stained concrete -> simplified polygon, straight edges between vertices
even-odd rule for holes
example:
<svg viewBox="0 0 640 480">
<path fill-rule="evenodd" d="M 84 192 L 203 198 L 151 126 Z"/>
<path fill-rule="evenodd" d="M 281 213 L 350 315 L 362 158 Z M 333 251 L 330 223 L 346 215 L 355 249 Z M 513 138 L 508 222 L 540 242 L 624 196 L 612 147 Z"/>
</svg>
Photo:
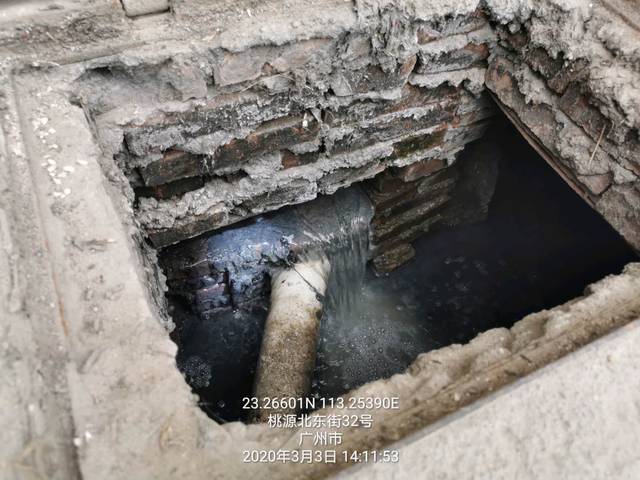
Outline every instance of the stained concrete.
<svg viewBox="0 0 640 480">
<path fill-rule="evenodd" d="M 577 352 L 478 402 L 429 427 L 422 432 L 386 448 L 400 450 L 400 462 L 391 464 L 372 464 L 351 469 L 335 478 L 361 480 L 421 478 L 446 479 L 561 479 L 574 480 L 611 478 L 632 480 L 640 477 L 640 457 L 637 446 L 640 438 L 640 352 L 637 347 L 640 337 L 640 322 L 636 321 L 618 331 L 583 348 Z"/>
<path fill-rule="evenodd" d="M 250 14 L 233 2 L 221 2 L 189 30 L 186 24 L 173 24 L 165 17 L 127 21 L 118 2 L 107 2 L 96 9 L 88 2 L 77 3 L 78 9 L 37 13 L 45 18 L 43 27 L 23 32 L 33 19 L 26 17 L 2 24 L 2 125 L 1 262 L 3 338 L 2 357 L 9 380 L 1 384 L 2 413 L 2 475 L 11 478 L 167 478 L 210 478 L 213 472 L 221 478 L 298 478 L 327 476 L 324 466 L 304 469 L 241 464 L 241 448 L 273 448 L 298 444 L 295 435 L 237 424 L 218 426 L 201 413 L 174 364 L 175 348 L 162 328 L 168 321 L 156 304 L 163 284 L 139 249 L 139 238 L 127 199 L 115 187 L 120 179 L 110 159 L 102 157 L 83 112 L 69 104 L 60 87 L 75 77 L 54 76 L 55 61 L 66 63 L 116 52 L 130 46 L 166 36 L 213 35 L 229 49 L 241 48 L 250 42 L 285 42 L 285 34 L 339 32 L 348 24 L 378 15 L 381 2 L 358 2 L 357 17 L 350 2 L 318 2 L 309 10 L 304 2 L 265 2 Z M 449 472 L 482 475 L 487 465 L 493 470 L 487 476 L 559 477 L 563 476 L 637 478 L 638 342 L 638 318 L 638 265 L 631 265 L 623 275 L 609 278 L 587 291 L 586 298 L 531 317 L 512 332 L 492 331 L 468 346 L 452 348 L 418 360 L 406 375 L 364 386 L 359 394 L 396 392 L 409 400 L 408 408 L 392 418 L 379 417 L 380 429 L 370 436 L 354 433 L 347 437 L 350 447 L 377 448 L 423 427 L 472 400 L 556 358 L 616 328 L 620 331 L 549 367 L 432 431 L 416 455 L 395 468 L 399 475 L 421 476 L 428 469 L 445 479 Z M 427 16 L 476 6 L 474 2 L 410 2 L 416 10 Z M 240 37 L 230 26 L 255 27 L 257 11 L 278 21 L 255 38 Z M 530 2 L 502 2 L 500 13 L 507 20 L 531 10 Z M 57 183 L 50 178 L 47 160 L 76 168 Z M 463 351 L 462 370 L 438 370 L 434 361 L 455 357 Z M 211 2 L 176 1 L 176 19 L 188 17 L 191 8 Z M 627 122 L 637 126 L 632 97 L 623 97 Z M 23 77 L 14 73 L 33 61 L 38 69 Z M 301 12 L 310 13 L 304 24 L 292 25 Z M 583 2 L 559 2 L 582 12 Z M 602 84 L 603 91 L 626 92 L 612 85 Z M 327 21 L 338 10 L 344 13 L 332 23 Z M 568 28 L 560 39 L 575 32 Z"/>
</svg>

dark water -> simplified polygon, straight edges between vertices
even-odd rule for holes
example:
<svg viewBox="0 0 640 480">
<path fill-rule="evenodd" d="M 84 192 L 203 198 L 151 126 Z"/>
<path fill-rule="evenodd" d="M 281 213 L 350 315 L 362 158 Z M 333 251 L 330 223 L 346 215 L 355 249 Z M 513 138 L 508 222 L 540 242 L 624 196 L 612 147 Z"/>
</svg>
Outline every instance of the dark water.
<svg viewBox="0 0 640 480">
<path fill-rule="evenodd" d="M 506 121 L 497 121 L 487 138 L 493 141 L 499 162 L 498 182 L 486 222 L 433 232 L 415 242 L 416 258 L 387 276 L 377 278 L 365 264 L 367 245 L 363 219 L 369 218 L 366 209 L 347 209 L 345 201 L 354 192 L 343 191 L 305 206 L 291 207 L 215 234 L 208 240 L 210 260 L 229 278 L 229 307 L 207 310 L 208 298 L 201 305 L 183 301 L 173 301 L 174 317 L 181 328 L 175 336 L 179 345 L 178 364 L 196 393 L 200 395 L 202 408 L 217 421 L 243 420 L 248 412 L 242 409 L 242 396 L 250 396 L 268 304 L 269 269 L 289 253 L 282 245 L 319 242 L 328 247 L 332 270 L 322 323 L 312 390 L 315 396 L 336 396 L 367 382 L 403 371 L 421 353 L 453 343 L 465 343 L 481 332 L 494 327 L 508 327 L 529 313 L 557 305 L 581 294 L 586 285 L 617 271 L 636 257 L 614 230 L 582 201 Z M 288 210 L 297 211 L 292 218 Z"/>
<path fill-rule="evenodd" d="M 580 198 L 506 122 L 495 125 L 488 135 L 495 140 L 496 154 L 499 158 L 499 177 L 487 220 L 481 223 L 433 232 L 415 242 L 416 258 L 387 276 L 377 279 L 369 268 L 364 283 L 357 285 L 356 300 L 347 305 L 330 305 L 323 319 L 313 390 L 317 396 L 336 396 L 367 382 L 403 371 L 420 353 L 451 344 L 467 342 L 480 332 L 497 327 L 508 327 L 529 313 L 555 306 L 581 294 L 586 286 L 608 274 L 620 272 L 623 266 L 636 258 L 626 244 L 609 225 Z"/>
<path fill-rule="evenodd" d="M 168 295 L 176 328 L 172 335 L 178 346 L 177 365 L 192 389 L 200 398 L 200 404 L 205 412 L 217 421 L 231 421 L 245 418 L 249 411 L 243 408 L 242 398 L 253 395 L 253 383 L 261 346 L 264 326 L 270 304 L 271 274 L 279 268 L 289 268 L 296 257 L 304 256 L 305 252 L 323 251 L 338 265 L 344 267 L 331 272 L 335 285 L 353 285 L 352 278 L 361 283 L 365 274 L 369 226 L 374 212 L 367 196 L 361 189 L 352 187 L 301 205 L 289 206 L 185 243 L 164 251 L 165 265 L 187 264 L 186 271 L 174 266 L 168 273 L 173 279 Z M 351 305 L 350 299 L 358 296 L 355 288 L 342 288 L 332 296 L 343 305 Z M 207 265 L 195 274 L 187 272 L 192 265 Z"/>
</svg>

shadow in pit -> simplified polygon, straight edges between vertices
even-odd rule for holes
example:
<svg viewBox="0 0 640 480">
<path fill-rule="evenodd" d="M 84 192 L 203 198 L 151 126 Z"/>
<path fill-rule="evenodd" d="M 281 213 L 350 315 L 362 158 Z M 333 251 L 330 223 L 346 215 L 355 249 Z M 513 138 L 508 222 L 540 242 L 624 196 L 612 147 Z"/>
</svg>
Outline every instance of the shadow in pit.
<svg viewBox="0 0 640 480">
<path fill-rule="evenodd" d="M 617 273 L 636 256 L 619 235 L 546 164 L 509 123 L 503 119 L 496 121 L 482 141 L 492 143 L 491 151 L 499 158 L 498 180 L 487 218 L 484 222 L 434 231 L 413 243 L 418 255 L 412 261 L 384 277 L 376 277 L 369 267 L 362 282 L 350 281 L 350 274 L 334 275 L 339 266 L 334 264 L 328 292 L 339 291 L 349 302 L 328 300 L 321 326 L 312 394 L 318 397 L 334 397 L 370 381 L 400 373 L 421 353 L 454 343 L 465 343 L 484 330 L 510 326 L 527 314 L 560 304 L 580 295 L 586 286 L 608 274 Z M 161 253 L 162 266 L 188 276 L 180 279 L 169 271 L 168 296 L 177 327 L 171 336 L 179 346 L 178 365 L 200 400 L 203 410 L 216 421 L 245 420 L 250 411 L 243 409 L 243 397 L 251 395 L 269 297 L 269 269 L 264 261 L 286 264 L 288 252 L 281 240 L 300 230 L 300 225 L 280 224 L 288 209 L 282 210 L 171 248 Z M 258 271 L 252 267 L 246 284 L 241 269 L 234 272 L 232 279 L 227 278 L 229 265 L 238 268 L 237 261 L 229 261 L 232 250 L 215 253 L 214 236 L 227 239 L 223 244 L 238 250 L 250 244 L 250 256 L 255 253 L 254 245 L 271 245 L 259 253 Z M 343 212 L 345 190 L 313 202 L 333 202 L 331 208 L 319 208 L 322 212 L 334 209 Z M 457 161 L 461 162 L 476 150 L 469 145 Z M 199 271 L 201 265 L 220 272 L 220 278 L 212 278 L 209 270 Z M 244 296 L 251 299 L 242 309 L 237 306 Z M 183 265 L 171 267 L 172 258 L 179 258 Z"/>
<path fill-rule="evenodd" d="M 417 253 L 413 261 L 378 279 L 370 268 L 354 306 L 327 311 L 322 325 L 313 388 L 314 394 L 324 397 L 337 396 L 365 383 L 401 372 L 421 353 L 455 343 L 466 343 L 483 331 L 498 327 L 510 327 L 527 314 L 556 306 L 581 295 L 586 286 L 609 274 L 620 272 L 626 263 L 637 260 L 635 254 L 615 230 L 580 198 L 530 146 L 503 117 L 496 121 L 481 142 L 492 142 L 494 154 L 499 157 L 499 173 L 495 192 L 490 204 L 487 220 L 483 222 L 431 232 L 413 243 Z M 457 161 L 462 162 L 476 151 L 470 144 Z"/>
</svg>

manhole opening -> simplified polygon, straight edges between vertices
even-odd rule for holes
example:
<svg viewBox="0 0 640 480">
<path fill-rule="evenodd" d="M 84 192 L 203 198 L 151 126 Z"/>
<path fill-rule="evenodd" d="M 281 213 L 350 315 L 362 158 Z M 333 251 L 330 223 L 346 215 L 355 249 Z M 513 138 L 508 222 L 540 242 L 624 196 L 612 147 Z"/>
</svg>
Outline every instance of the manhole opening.
<svg viewBox="0 0 640 480">
<path fill-rule="evenodd" d="M 619 235 L 549 167 L 504 118 L 499 118 L 484 137 L 468 146 L 457 161 L 458 169 L 446 168 L 415 179 L 417 185 L 429 178 L 432 193 L 400 192 L 379 196 L 388 173 L 301 205 L 287 207 L 161 250 L 160 263 L 167 277 L 169 310 L 177 326 L 171 336 L 179 347 L 177 365 L 199 398 L 201 408 L 216 421 L 250 420 L 253 414 L 244 400 L 254 394 L 265 321 L 269 315 L 272 279 L 277 272 L 293 266 L 309 251 L 325 253 L 331 266 L 315 348 L 314 371 L 308 375 L 308 395 L 313 398 L 334 398 L 366 383 L 402 372 L 422 353 L 456 343 L 466 343 L 484 330 L 511 326 L 527 314 L 556 306 L 581 294 L 587 285 L 611 273 L 617 273 L 636 256 Z M 401 240 L 383 262 L 376 248 L 395 238 Z M 284 339 L 281 348 L 295 353 L 296 342 Z M 444 196 L 450 201 L 439 204 L 437 199 Z M 413 229 L 422 235 L 405 235 Z M 457 180 L 446 184 L 452 174 Z"/>
</svg>

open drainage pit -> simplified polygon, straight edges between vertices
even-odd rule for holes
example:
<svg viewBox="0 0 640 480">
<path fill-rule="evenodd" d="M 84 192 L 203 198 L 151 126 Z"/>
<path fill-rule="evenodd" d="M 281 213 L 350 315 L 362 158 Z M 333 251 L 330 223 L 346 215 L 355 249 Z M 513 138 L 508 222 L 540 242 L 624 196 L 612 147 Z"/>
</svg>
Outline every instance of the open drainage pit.
<svg viewBox="0 0 640 480">
<path fill-rule="evenodd" d="M 316 398 L 334 398 L 366 383 L 402 372 L 422 353 L 457 343 L 466 343 L 485 330 L 510 326 L 530 313 L 550 308 L 579 296 L 587 285 L 621 269 L 636 256 L 618 234 L 596 213 L 538 156 L 510 125 L 498 120 L 481 140 L 468 146 L 458 160 L 457 184 L 447 194 L 454 199 L 445 206 L 437 204 L 393 231 L 397 236 L 430 218 L 429 232 L 412 243 L 416 256 L 388 273 L 380 274 L 369 260 L 376 255 L 376 194 L 380 177 L 301 205 L 292 206 L 161 250 L 160 260 L 168 279 L 168 296 L 176 326 L 172 336 L 179 346 L 178 365 L 199 398 L 201 407 L 217 421 L 249 420 L 254 412 L 243 408 L 243 398 L 253 396 L 265 322 L 269 313 L 272 277 L 292 268 L 309 254 L 325 254 L 330 266 L 326 294 L 317 296 L 323 306 L 317 336 L 311 335 L 315 352 L 315 369 L 307 374 L 308 394 Z M 403 191 L 399 195 L 406 198 L 395 206 L 396 217 L 415 208 Z M 280 346 L 293 354 L 301 339 L 284 340 Z M 442 171 L 430 175 L 441 183 L 446 177 Z M 487 210 L 477 208 L 490 200 Z"/>
<path fill-rule="evenodd" d="M 205 2 L 198 0 L 153 2 L 169 12 L 128 20 L 133 2 L 67 1 L 0 25 L 2 122 L 0 167 L 9 170 L 0 208 L 2 238 L 9 231 L 5 281 L 11 324 L 7 388 L 15 408 L 7 412 L 25 426 L 7 459 L 16 469 L 33 465 L 42 476 L 134 478 L 205 477 L 213 471 L 223 478 L 321 478 L 353 461 L 354 452 L 401 448 L 405 472 L 472 472 L 489 465 L 503 471 L 530 471 L 532 462 L 558 474 L 579 471 L 585 457 L 616 451 L 601 462 L 615 470 L 634 461 L 625 415 L 610 415 L 618 408 L 633 413 L 633 339 L 638 337 L 640 263 L 614 230 L 638 253 L 640 244 L 638 19 L 629 1 L 449 2 L 328 1 Z M 329 405 L 280 428 L 242 399 L 253 396 L 291 395 L 343 400 L 399 398 L 397 410 Z M 429 430 L 425 427 L 617 329 L 623 330 Z M 315 432 L 304 421 L 345 415 L 372 416 L 371 428 L 350 424 Z M 293 460 L 300 452 L 337 455 L 336 462 Z M 414 444 L 415 462 L 406 460 L 413 433 L 429 436 L 431 442 Z M 315 443 L 315 433 L 337 434 L 341 444 Z M 269 463 L 247 463 L 244 452 L 267 453 Z M 568 444 L 567 461 L 559 465 L 554 455 Z M 499 110 L 518 130 L 503 125 Z M 25 355 L 15 363 L 14 347 Z M 541 419 L 530 432 L 529 418 Z"/>
</svg>

